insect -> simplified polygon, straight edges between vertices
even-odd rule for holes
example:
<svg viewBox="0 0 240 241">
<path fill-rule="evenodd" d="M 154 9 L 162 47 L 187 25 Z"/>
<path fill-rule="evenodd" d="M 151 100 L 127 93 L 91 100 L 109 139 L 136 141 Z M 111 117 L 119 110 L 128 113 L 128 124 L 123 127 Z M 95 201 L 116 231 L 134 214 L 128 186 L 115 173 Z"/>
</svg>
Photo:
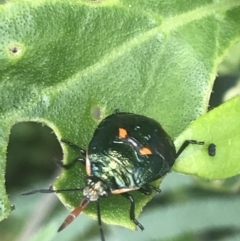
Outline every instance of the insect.
<svg viewBox="0 0 240 241">
<path fill-rule="evenodd" d="M 135 202 L 133 197 L 130 192 L 136 190 L 147 195 L 151 194 L 153 190 L 160 192 L 160 190 L 149 183 L 166 175 L 171 169 L 175 161 L 189 144 L 194 144 L 203 145 L 205 142 L 198 142 L 194 140 L 186 140 L 177 152 L 176 151 L 173 141 L 158 122 L 145 116 L 131 113 L 120 112 L 117 110 L 113 113 L 102 120 L 96 129 L 90 142 L 86 150 L 71 142 L 63 138 L 62 141 L 71 147 L 80 151 L 81 156 L 72 161 L 70 164 L 62 165 L 65 168 L 70 168 L 78 162 L 82 163 L 86 169 L 86 185 L 83 191 L 83 198 L 79 205 L 73 210 L 60 227 L 59 232 L 72 222 L 91 201 L 95 201 L 97 205 L 97 214 L 101 238 L 102 241 L 105 241 L 102 226 L 99 200 L 111 194 L 119 194 L 130 201 L 129 217 L 142 231 L 144 228 L 135 217 Z M 81 189 L 54 190 L 51 188 L 30 191 L 22 194 L 27 195 L 39 192 L 44 193 L 72 191 L 78 191 Z"/>
<path fill-rule="evenodd" d="M 210 143 L 212 144 L 209 144 L 208 148 L 208 152 L 209 156 L 215 156 L 216 154 L 216 145 L 214 143 Z"/>
</svg>

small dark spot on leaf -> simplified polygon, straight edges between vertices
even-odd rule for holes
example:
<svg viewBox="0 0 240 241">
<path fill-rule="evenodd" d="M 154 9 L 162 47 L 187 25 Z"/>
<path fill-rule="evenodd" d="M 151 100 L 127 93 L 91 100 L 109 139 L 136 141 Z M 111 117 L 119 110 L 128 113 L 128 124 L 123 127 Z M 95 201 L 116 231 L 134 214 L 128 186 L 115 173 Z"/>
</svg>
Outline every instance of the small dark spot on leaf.
<svg viewBox="0 0 240 241">
<path fill-rule="evenodd" d="M 101 109 L 98 107 L 96 107 L 92 109 L 92 115 L 94 119 L 100 120 L 101 118 Z"/>
<path fill-rule="evenodd" d="M 11 205 L 11 211 L 14 211 L 15 209 L 15 205 Z"/>
<path fill-rule="evenodd" d="M 20 48 L 22 47 L 17 46 L 13 46 L 9 48 L 10 54 L 15 55 L 19 55 L 20 54 L 22 49 Z"/>
</svg>

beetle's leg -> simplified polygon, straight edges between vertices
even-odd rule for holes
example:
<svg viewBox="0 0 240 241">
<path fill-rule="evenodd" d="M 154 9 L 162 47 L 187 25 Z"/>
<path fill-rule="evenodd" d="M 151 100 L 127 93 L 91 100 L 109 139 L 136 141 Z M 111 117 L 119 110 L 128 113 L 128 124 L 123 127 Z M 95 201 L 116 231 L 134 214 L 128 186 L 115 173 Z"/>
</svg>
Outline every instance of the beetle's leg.
<svg viewBox="0 0 240 241">
<path fill-rule="evenodd" d="M 133 196 L 132 197 L 129 193 L 125 192 L 126 193 L 122 193 L 121 195 L 126 198 L 130 201 L 130 213 L 129 211 L 130 219 L 142 230 L 144 230 L 144 228 L 135 218 L 135 202 Z"/>
<path fill-rule="evenodd" d="M 121 113 L 119 109 L 115 109 L 114 112 L 114 114 L 118 114 Z"/>
<path fill-rule="evenodd" d="M 161 192 L 161 189 L 158 188 L 150 184 L 148 184 L 149 187 L 153 190 L 154 190 L 159 193 Z"/>
<path fill-rule="evenodd" d="M 141 187 L 138 191 L 139 191 L 146 195 L 151 195 L 152 191 L 153 190 L 154 190 L 159 193 L 162 191 L 158 188 L 150 184 L 145 184 L 145 185 Z"/>
<path fill-rule="evenodd" d="M 176 154 L 176 158 L 178 158 L 180 155 L 186 148 L 189 144 L 191 144 L 204 145 L 204 143 L 202 140 L 201 142 L 194 140 L 185 140 L 179 149 Z"/>
<path fill-rule="evenodd" d="M 61 142 L 65 143 L 72 148 L 78 150 L 85 158 L 86 154 L 86 150 L 85 150 L 81 147 L 65 139 L 61 139 Z"/>
<path fill-rule="evenodd" d="M 75 164 L 79 162 L 83 164 L 84 166 L 86 163 L 86 162 L 85 158 L 81 157 L 78 157 L 74 159 L 71 163 L 67 164 L 63 164 L 62 161 L 57 161 L 57 164 L 63 168 L 68 169 L 75 165 Z M 61 141 L 65 143 L 72 148 L 76 149 L 76 150 L 80 151 L 81 154 L 85 157 L 86 157 L 86 151 L 82 148 L 79 146 L 65 139 L 61 139 Z"/>
<path fill-rule="evenodd" d="M 63 162 L 58 160 L 54 161 L 56 162 L 56 164 L 65 169 L 68 169 L 72 167 L 77 163 L 79 162 L 83 164 L 84 166 L 86 162 L 85 158 L 79 157 L 78 157 L 76 158 L 75 159 L 70 162 L 72 163 L 67 164 L 63 164 Z"/>
<path fill-rule="evenodd" d="M 101 241 L 105 241 L 105 239 L 102 226 L 101 215 L 100 209 L 99 198 L 96 202 L 97 206 L 97 214 L 99 229 L 100 233 Z"/>
<path fill-rule="evenodd" d="M 137 190 L 140 192 L 146 195 L 151 195 L 152 191 L 152 190 L 148 185 L 144 185 L 144 186 Z"/>
</svg>

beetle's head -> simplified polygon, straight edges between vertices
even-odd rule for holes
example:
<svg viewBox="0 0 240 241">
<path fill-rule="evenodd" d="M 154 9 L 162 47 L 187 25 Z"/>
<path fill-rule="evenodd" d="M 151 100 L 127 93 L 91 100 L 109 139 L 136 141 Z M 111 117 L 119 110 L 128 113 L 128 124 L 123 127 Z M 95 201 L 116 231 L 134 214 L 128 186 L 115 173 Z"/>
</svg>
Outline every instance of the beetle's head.
<svg viewBox="0 0 240 241">
<path fill-rule="evenodd" d="M 84 197 L 91 201 L 96 201 L 100 198 L 98 197 L 103 197 L 107 196 L 109 192 L 109 188 L 108 187 L 101 179 L 94 177 L 88 177 L 86 180 L 86 186 L 83 191 L 83 193 Z"/>
</svg>

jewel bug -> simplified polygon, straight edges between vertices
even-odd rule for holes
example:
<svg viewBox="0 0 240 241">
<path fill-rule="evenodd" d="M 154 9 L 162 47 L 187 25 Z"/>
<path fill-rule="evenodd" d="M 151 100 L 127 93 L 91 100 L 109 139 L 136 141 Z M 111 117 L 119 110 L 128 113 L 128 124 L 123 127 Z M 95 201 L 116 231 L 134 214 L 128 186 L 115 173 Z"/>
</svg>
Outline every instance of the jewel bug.
<svg viewBox="0 0 240 241">
<path fill-rule="evenodd" d="M 209 156 L 215 156 L 216 154 L 216 145 L 214 143 L 210 143 L 212 144 L 209 144 L 208 148 L 208 152 Z"/>
<path fill-rule="evenodd" d="M 130 208 L 129 215 L 131 220 L 142 230 L 145 228 L 139 223 L 135 217 L 135 202 L 133 197 L 129 192 L 136 190 L 144 194 L 149 195 L 154 190 L 160 192 L 160 189 L 151 185 L 150 183 L 165 176 L 171 169 L 175 161 L 189 144 L 195 144 L 202 145 L 205 143 L 194 140 L 186 140 L 177 152 L 176 150 L 173 141 L 158 122 L 145 116 L 131 113 L 116 111 L 102 120 L 96 129 L 90 142 L 86 150 L 71 142 L 65 139 L 60 140 L 64 143 L 75 149 L 79 150 L 81 156 L 76 158 L 69 164 L 60 164 L 64 168 L 69 168 L 73 166 L 78 162 L 82 163 L 86 169 L 86 185 L 83 191 L 83 198 L 79 205 L 74 209 L 61 225 L 58 231 L 60 231 L 72 222 L 91 201 L 96 201 L 97 207 L 97 214 L 101 238 L 102 241 L 105 240 L 102 227 L 100 208 L 99 202 L 100 198 L 105 197 L 111 194 L 119 194 L 130 201 Z M 27 195 L 39 192 L 42 193 L 49 193 L 53 192 L 57 193 L 69 191 L 78 191 L 83 189 L 76 188 L 63 190 L 55 190 L 51 188 L 49 189 L 41 189 L 23 193 L 23 195 Z"/>
</svg>

